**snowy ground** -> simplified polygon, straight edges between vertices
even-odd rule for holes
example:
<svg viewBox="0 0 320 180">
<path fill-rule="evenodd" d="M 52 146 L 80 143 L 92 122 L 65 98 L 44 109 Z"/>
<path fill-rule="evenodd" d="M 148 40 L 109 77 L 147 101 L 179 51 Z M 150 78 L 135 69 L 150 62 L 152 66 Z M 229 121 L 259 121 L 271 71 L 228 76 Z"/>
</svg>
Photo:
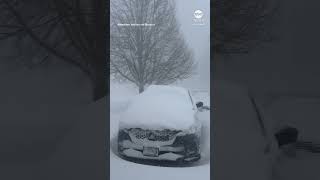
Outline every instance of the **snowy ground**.
<svg viewBox="0 0 320 180">
<path fill-rule="evenodd" d="M 242 179 L 275 180 L 300 180 L 304 179 L 313 180 L 320 180 L 320 175 L 319 171 L 320 163 L 320 155 L 299 151 L 296 157 L 292 157 L 280 156 L 274 167 L 276 177 L 271 177 L 271 155 L 263 153 L 266 143 L 265 139 L 261 136 L 261 132 L 258 125 L 257 117 L 249 100 L 246 89 L 234 83 L 221 81 L 216 81 L 214 86 L 214 112 L 213 116 L 214 120 L 214 159 L 213 163 L 214 169 L 213 179 L 233 180 Z M 277 100 L 265 110 L 265 120 L 275 124 L 284 125 L 288 124 L 298 128 L 301 132 L 300 139 L 320 143 L 320 138 L 319 133 L 320 99 L 317 100 L 294 98 L 282 99 Z"/>
<path fill-rule="evenodd" d="M 272 119 L 277 122 L 277 126 L 284 125 L 289 125 L 298 128 L 300 133 L 298 139 L 304 141 L 310 141 L 314 143 L 320 143 L 319 129 L 320 105 L 320 98 L 310 98 L 300 97 L 288 97 L 280 98 L 271 105 L 266 113 L 268 120 Z M 299 180 L 301 179 L 316 180 L 320 179 L 319 167 L 320 165 L 320 154 L 316 153 L 310 153 L 305 151 L 299 150 L 295 157 L 291 157 L 281 156 L 276 166 L 277 178 L 280 180 Z"/>
<path fill-rule="evenodd" d="M 192 167 L 161 167 L 138 164 L 126 161 L 118 157 L 115 153 L 115 147 L 116 143 L 114 137 L 115 139 L 118 129 L 119 117 L 126 107 L 129 99 L 137 94 L 137 92 L 135 88 L 128 85 L 123 85 L 113 84 L 111 87 L 110 101 L 111 105 L 110 114 L 110 138 L 111 143 L 110 158 L 110 180 L 125 180 L 130 179 L 149 180 L 151 179 L 156 180 L 160 179 L 171 180 L 177 179 L 190 180 L 198 179 L 205 180 L 210 180 L 210 116 L 209 111 L 200 114 L 200 118 L 203 122 L 204 127 L 201 141 L 202 157 L 200 161 L 196 164 L 192 165 Z M 204 91 L 194 90 L 193 93 L 195 99 L 203 101 L 205 105 L 210 105 L 210 100 L 208 92 Z"/>
</svg>

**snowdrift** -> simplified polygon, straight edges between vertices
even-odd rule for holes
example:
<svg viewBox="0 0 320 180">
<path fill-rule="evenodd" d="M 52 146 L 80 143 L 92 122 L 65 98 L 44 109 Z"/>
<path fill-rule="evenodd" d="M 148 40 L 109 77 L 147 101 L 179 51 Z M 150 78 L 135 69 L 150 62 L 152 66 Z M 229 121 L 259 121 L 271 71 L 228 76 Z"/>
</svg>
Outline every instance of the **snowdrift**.
<svg viewBox="0 0 320 180">
<path fill-rule="evenodd" d="M 120 118 L 120 127 L 135 128 L 135 127 L 148 129 L 152 130 L 175 129 L 184 130 L 188 130 L 196 124 L 196 119 L 195 115 L 196 111 L 192 101 L 187 90 L 181 87 L 167 86 L 152 85 L 144 92 L 132 98 L 129 102 L 128 107 L 125 111 Z"/>
</svg>

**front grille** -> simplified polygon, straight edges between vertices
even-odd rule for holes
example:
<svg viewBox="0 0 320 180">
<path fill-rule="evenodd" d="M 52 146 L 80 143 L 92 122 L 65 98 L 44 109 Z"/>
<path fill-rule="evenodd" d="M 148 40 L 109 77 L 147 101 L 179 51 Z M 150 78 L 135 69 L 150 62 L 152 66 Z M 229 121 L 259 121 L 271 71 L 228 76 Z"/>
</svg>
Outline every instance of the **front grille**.
<svg viewBox="0 0 320 180">
<path fill-rule="evenodd" d="M 181 132 L 182 131 L 174 130 L 146 130 L 138 128 L 132 128 L 134 129 L 130 129 L 130 133 L 136 137 L 138 139 L 147 139 L 153 141 L 168 141 L 174 138 L 177 133 Z"/>
</svg>

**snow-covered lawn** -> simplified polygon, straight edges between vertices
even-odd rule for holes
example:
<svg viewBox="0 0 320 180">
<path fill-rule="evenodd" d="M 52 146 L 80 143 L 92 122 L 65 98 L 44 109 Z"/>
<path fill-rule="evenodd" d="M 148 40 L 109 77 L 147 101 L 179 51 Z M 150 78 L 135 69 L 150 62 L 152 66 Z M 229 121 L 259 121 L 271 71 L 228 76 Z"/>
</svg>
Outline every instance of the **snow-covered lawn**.
<svg viewBox="0 0 320 180">
<path fill-rule="evenodd" d="M 283 155 L 279 155 L 279 160 L 273 165 L 275 177 L 271 177 L 271 162 L 274 154 L 265 154 L 266 141 L 261 134 L 256 115 L 247 95 L 247 89 L 235 83 L 224 81 L 216 81 L 214 87 L 215 110 L 214 113 L 214 159 L 213 163 L 215 173 L 212 177 L 216 179 L 230 180 L 239 179 L 276 180 L 300 180 L 304 179 L 313 180 L 320 180 L 320 175 L 319 171 L 320 163 L 320 155 L 299 151 L 296 157 L 287 157 Z M 301 133 L 300 139 L 320 143 L 319 129 L 320 105 L 320 100 L 310 100 L 291 97 L 276 100 L 264 110 L 264 118 L 268 123 L 273 124 L 266 127 L 272 130 L 276 126 L 290 125 L 298 128 Z"/>
<path fill-rule="evenodd" d="M 267 120 L 271 121 L 271 120 L 275 121 L 276 127 L 279 126 L 289 125 L 295 127 L 299 129 L 299 135 L 298 139 L 304 141 L 310 141 L 319 144 L 320 142 L 319 130 L 320 104 L 320 99 L 318 98 L 287 97 L 283 97 L 274 102 L 269 108 L 267 112 Z M 298 180 L 302 179 L 315 180 L 319 180 L 320 178 L 319 168 L 320 164 L 320 154 L 316 153 L 310 153 L 306 151 L 299 150 L 295 157 L 291 157 L 281 156 L 275 167 L 277 171 L 278 177 L 279 180 Z"/>
<path fill-rule="evenodd" d="M 210 115 L 209 111 L 201 113 L 199 117 L 203 124 L 202 138 L 201 141 L 202 157 L 200 161 L 190 167 L 160 167 L 147 165 L 137 164 L 132 162 L 126 161 L 118 157 L 115 153 L 114 146 L 117 144 L 114 140 L 117 134 L 118 130 L 118 124 L 120 119 L 121 113 L 123 113 L 127 106 L 130 99 L 134 97 L 137 93 L 136 89 L 128 85 L 111 85 L 110 100 L 110 139 L 111 143 L 110 158 L 110 180 L 125 180 L 129 179 L 150 180 L 150 179 L 157 180 L 174 180 L 178 179 L 189 180 L 199 179 L 204 180 L 210 180 Z M 208 93 L 209 92 L 201 91 L 193 91 L 193 95 L 196 100 L 203 100 L 205 105 L 210 105 L 209 101 L 210 97 Z"/>
</svg>

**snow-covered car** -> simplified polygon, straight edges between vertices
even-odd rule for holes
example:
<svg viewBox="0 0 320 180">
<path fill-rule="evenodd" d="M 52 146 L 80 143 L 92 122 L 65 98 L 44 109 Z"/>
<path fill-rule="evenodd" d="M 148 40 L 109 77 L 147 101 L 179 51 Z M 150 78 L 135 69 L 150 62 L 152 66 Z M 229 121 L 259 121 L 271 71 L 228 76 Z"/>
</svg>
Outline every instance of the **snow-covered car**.
<svg viewBox="0 0 320 180">
<path fill-rule="evenodd" d="M 190 92 L 186 89 L 180 87 L 153 85 L 147 88 L 144 92 L 138 95 L 131 100 L 119 123 L 118 142 L 118 152 L 123 158 L 136 160 L 138 159 L 155 161 L 185 163 L 196 161 L 200 159 L 200 148 L 201 122 L 197 119 L 197 114 L 199 111 Z"/>
</svg>

